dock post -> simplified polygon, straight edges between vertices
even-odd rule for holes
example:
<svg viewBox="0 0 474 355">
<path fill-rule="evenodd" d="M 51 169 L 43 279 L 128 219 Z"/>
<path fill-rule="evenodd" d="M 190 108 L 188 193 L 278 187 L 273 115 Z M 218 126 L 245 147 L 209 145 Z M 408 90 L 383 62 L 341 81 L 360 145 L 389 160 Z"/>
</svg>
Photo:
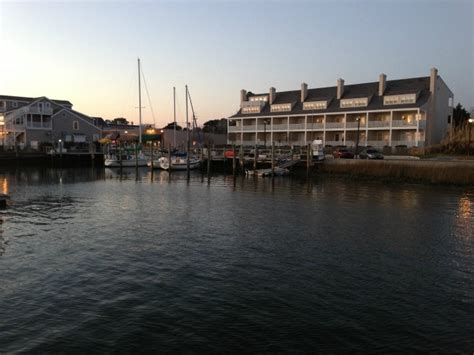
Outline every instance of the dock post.
<svg viewBox="0 0 474 355">
<path fill-rule="evenodd" d="M 120 142 L 119 147 L 119 154 L 120 170 L 120 175 L 122 172 L 123 165 L 122 158 L 122 145 Z"/>
<path fill-rule="evenodd" d="M 233 150 L 232 164 L 233 176 L 237 175 L 236 174 L 236 148 L 235 143 L 232 148 Z"/>
<path fill-rule="evenodd" d="M 135 166 L 137 170 L 138 168 L 138 146 L 136 142 L 135 144 Z"/>
<path fill-rule="evenodd" d="M 211 148 L 209 144 L 208 143 L 207 156 L 207 175 L 209 179 L 210 177 L 211 161 Z"/>
<path fill-rule="evenodd" d="M 153 158 L 154 160 L 153 153 L 153 139 L 151 142 L 151 149 L 150 156 L 151 158 L 150 165 L 153 172 L 154 164 Z"/>
<path fill-rule="evenodd" d="M 306 155 L 307 163 L 306 161 L 307 169 L 307 174 L 309 177 L 310 172 L 311 162 L 311 144 L 309 143 L 308 142 Z"/>
<path fill-rule="evenodd" d="M 171 171 L 171 144 L 169 146 L 168 153 L 168 157 L 169 165 L 168 172 L 170 175 Z"/>
<path fill-rule="evenodd" d="M 259 146 L 255 145 L 254 153 L 253 170 L 253 174 L 256 175 L 257 167 L 258 151 L 258 147 Z"/>
<path fill-rule="evenodd" d="M 243 173 L 244 171 L 244 150 L 243 145 L 241 145 L 239 151 L 239 160 L 240 172 Z"/>
<path fill-rule="evenodd" d="M 272 178 L 274 177 L 275 167 L 275 158 L 274 160 L 275 148 L 274 143 L 272 140 L 271 153 L 271 164 Z"/>
</svg>

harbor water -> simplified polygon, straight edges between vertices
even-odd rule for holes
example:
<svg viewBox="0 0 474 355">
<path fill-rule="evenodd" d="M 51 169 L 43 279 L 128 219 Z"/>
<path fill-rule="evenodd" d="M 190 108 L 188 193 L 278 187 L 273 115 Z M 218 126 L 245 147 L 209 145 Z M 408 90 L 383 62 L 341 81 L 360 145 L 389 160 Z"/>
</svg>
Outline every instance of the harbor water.
<svg viewBox="0 0 474 355">
<path fill-rule="evenodd" d="M 10 194 L 9 208 L 0 211 L 0 352 L 152 352 L 342 352 L 413 352 L 472 353 L 474 345 L 474 189 L 464 188 L 357 181 L 332 177 L 257 179 L 217 175 L 210 178 L 194 172 L 188 181 L 185 173 L 151 172 L 147 169 L 119 171 L 104 169 L 71 169 L 14 168 L 0 171 L 0 192 Z"/>
</svg>

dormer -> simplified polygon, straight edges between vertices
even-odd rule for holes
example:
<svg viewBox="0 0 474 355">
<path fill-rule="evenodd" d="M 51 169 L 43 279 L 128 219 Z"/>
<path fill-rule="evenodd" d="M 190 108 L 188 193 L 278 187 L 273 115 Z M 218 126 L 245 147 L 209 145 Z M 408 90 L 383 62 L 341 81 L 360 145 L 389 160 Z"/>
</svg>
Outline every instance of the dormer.
<svg viewBox="0 0 474 355">
<path fill-rule="evenodd" d="M 248 100 L 250 101 L 245 101 L 241 103 L 241 113 L 245 114 L 256 113 L 260 113 L 262 109 L 266 104 L 266 101 L 260 100 Z"/>
<path fill-rule="evenodd" d="M 292 110 L 293 104 L 291 103 L 284 103 L 280 104 L 272 104 L 271 107 L 271 112 L 287 112 Z"/>
<path fill-rule="evenodd" d="M 329 101 L 330 100 L 320 100 L 316 101 L 308 101 L 303 103 L 303 110 L 318 110 L 327 109 Z"/>
<path fill-rule="evenodd" d="M 345 108 L 360 107 L 364 107 L 368 106 L 369 101 L 369 97 L 360 97 L 362 98 L 341 99 L 340 102 L 340 108 Z"/>
<path fill-rule="evenodd" d="M 408 104 L 412 104 L 416 103 L 418 97 L 418 93 L 407 93 L 409 94 L 391 95 L 385 95 L 383 99 L 383 104 L 386 105 L 393 105 Z"/>
</svg>

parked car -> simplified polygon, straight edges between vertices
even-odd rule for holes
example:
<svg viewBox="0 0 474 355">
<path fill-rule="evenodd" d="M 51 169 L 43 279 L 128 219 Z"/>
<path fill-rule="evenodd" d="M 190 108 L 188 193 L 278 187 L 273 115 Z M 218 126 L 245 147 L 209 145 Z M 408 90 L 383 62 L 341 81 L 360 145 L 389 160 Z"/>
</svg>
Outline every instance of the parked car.
<svg viewBox="0 0 474 355">
<path fill-rule="evenodd" d="M 359 155 L 359 158 L 362 159 L 384 159 L 384 155 L 379 151 L 375 149 L 371 148 L 370 149 L 366 149 L 362 151 Z"/>
<path fill-rule="evenodd" d="M 352 159 L 354 158 L 354 154 L 345 148 L 337 148 L 333 153 L 334 158 Z"/>
</svg>

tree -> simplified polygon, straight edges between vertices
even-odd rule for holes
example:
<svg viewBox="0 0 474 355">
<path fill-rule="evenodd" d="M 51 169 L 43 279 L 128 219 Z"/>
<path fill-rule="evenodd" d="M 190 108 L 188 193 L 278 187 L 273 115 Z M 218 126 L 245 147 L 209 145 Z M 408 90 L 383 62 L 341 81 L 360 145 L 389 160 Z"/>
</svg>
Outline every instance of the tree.
<svg viewBox="0 0 474 355">
<path fill-rule="evenodd" d="M 228 133 L 227 132 L 227 119 L 223 118 L 222 119 L 218 119 L 210 120 L 204 123 L 203 127 L 203 131 L 207 133 L 224 134 Z"/>
<path fill-rule="evenodd" d="M 172 123 L 168 123 L 163 129 L 169 129 L 173 130 L 175 127 L 175 122 L 170 122 Z M 183 130 L 183 128 L 176 123 L 176 130 L 179 131 Z"/>
<path fill-rule="evenodd" d="M 127 119 L 122 117 L 118 118 L 114 118 L 111 122 L 112 124 L 119 125 L 128 125 L 129 123 Z"/>
<path fill-rule="evenodd" d="M 459 102 L 453 110 L 453 123 L 455 127 L 460 127 L 464 125 L 470 117 L 470 114 Z"/>
</svg>

